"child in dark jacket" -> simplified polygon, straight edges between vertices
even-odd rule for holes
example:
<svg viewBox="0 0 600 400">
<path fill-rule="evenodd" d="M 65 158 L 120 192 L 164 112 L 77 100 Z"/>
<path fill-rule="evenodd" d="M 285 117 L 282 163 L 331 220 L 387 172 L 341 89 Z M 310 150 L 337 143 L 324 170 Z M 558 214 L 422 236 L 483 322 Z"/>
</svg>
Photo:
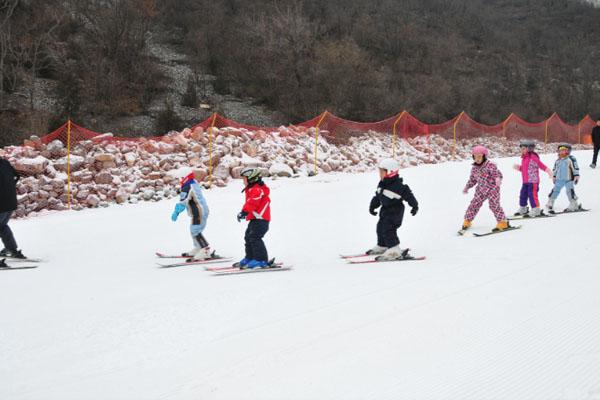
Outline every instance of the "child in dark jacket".
<svg viewBox="0 0 600 400">
<path fill-rule="evenodd" d="M 403 205 L 405 200 L 411 207 L 411 213 L 414 217 L 418 211 L 418 203 L 408 185 L 403 184 L 403 180 L 398 175 L 399 165 L 397 161 L 393 159 L 385 159 L 380 161 L 379 166 L 380 181 L 375 194 L 370 203 L 369 212 L 373 215 L 377 215 L 376 209 L 381 207 L 379 214 L 379 220 L 377 224 L 377 245 L 371 249 L 367 251 L 367 254 L 378 255 L 376 259 L 381 261 L 388 260 L 400 259 L 407 255 L 407 252 L 401 250 L 399 245 L 400 241 L 397 235 L 397 230 L 402 224 L 405 206 Z"/>
</svg>

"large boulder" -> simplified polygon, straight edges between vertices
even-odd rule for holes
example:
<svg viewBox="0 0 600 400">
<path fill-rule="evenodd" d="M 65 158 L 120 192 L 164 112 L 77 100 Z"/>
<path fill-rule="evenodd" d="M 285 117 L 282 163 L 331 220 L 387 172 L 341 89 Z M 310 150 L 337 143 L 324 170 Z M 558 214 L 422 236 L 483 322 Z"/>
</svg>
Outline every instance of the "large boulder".
<svg viewBox="0 0 600 400">
<path fill-rule="evenodd" d="M 70 171 L 73 172 L 78 170 L 85 166 L 85 158 L 81 156 L 75 155 L 71 155 L 68 157 L 63 157 L 57 160 L 53 164 L 54 168 L 59 171 L 66 172 L 67 170 L 67 166 L 70 162 Z"/>
<path fill-rule="evenodd" d="M 95 175 L 95 182 L 99 184 L 110 184 L 113 182 L 113 178 L 112 174 L 106 171 L 103 171 Z"/>
<path fill-rule="evenodd" d="M 106 162 L 113 162 L 115 161 L 115 157 L 113 154 L 107 153 L 101 153 L 94 156 L 95 161 L 103 163 Z"/>
<path fill-rule="evenodd" d="M 34 158 L 23 158 L 17 159 L 14 165 L 15 170 L 21 174 L 30 175 L 34 175 L 43 173 L 46 167 L 49 163 L 49 160 L 42 156 L 38 156 Z"/>
<path fill-rule="evenodd" d="M 290 177 L 293 175 L 293 171 L 291 167 L 290 168 L 287 164 L 281 163 L 273 163 L 269 169 L 269 171 L 270 175 L 275 176 L 286 177 Z"/>
<path fill-rule="evenodd" d="M 53 140 L 53 141 L 49 143 L 46 147 L 46 152 L 47 150 L 52 158 L 56 158 L 60 157 L 66 153 L 65 147 L 62 141 L 58 140 Z"/>
</svg>

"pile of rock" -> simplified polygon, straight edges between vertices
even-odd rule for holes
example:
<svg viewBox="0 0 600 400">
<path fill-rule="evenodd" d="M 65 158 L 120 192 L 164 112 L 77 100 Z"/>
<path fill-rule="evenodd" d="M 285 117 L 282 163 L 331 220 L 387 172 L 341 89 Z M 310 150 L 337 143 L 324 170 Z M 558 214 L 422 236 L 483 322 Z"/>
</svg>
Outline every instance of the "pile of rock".
<svg viewBox="0 0 600 400">
<path fill-rule="evenodd" d="M 393 143 L 390 135 L 373 132 L 367 132 L 360 136 L 354 136 L 342 145 L 333 145 L 324 138 L 329 133 L 324 130 L 316 141 L 314 128 L 282 127 L 275 131 L 251 131 L 235 128 L 214 128 L 210 133 L 199 127 L 171 133 L 159 139 L 143 138 L 133 140 L 118 140 L 107 134 L 74 144 L 69 155 L 63 142 L 56 140 L 46 145 L 37 137 L 32 137 L 22 146 L 11 146 L 0 150 L 0 154 L 9 160 L 23 177 L 18 184 L 19 207 L 15 214 L 20 217 L 34 214 L 43 210 L 64 210 L 70 205 L 72 209 L 103 206 L 116 203 L 158 200 L 175 196 L 179 178 L 193 169 L 198 180 L 218 186 L 225 186 L 232 179 L 239 178 L 241 170 L 246 166 L 260 167 L 266 177 L 289 177 L 314 174 L 315 159 L 317 164 L 317 173 L 342 172 L 358 173 L 372 170 L 379 159 L 391 156 Z M 469 158 L 471 146 L 476 142 L 488 146 L 493 157 L 516 155 L 519 150 L 515 142 L 500 138 L 478 139 L 473 141 L 461 140 L 455 147 L 453 142 L 438 136 L 432 136 L 396 141 L 394 153 L 403 167 Z M 555 151 L 555 145 L 548 145 L 539 151 Z"/>
</svg>

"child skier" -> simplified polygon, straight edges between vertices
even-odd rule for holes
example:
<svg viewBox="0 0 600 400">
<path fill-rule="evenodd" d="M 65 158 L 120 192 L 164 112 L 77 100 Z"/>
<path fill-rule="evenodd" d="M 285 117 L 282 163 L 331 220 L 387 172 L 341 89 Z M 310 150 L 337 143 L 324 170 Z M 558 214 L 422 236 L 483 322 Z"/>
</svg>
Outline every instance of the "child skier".
<svg viewBox="0 0 600 400">
<path fill-rule="evenodd" d="M 237 217 L 238 222 L 244 219 L 249 221 L 245 234 L 245 257 L 233 265 L 242 269 L 265 268 L 269 268 L 268 254 L 264 243 L 263 238 L 269 228 L 269 223 L 271 219 L 270 210 L 270 190 L 261 178 L 261 173 L 259 169 L 250 167 L 242 170 L 241 175 L 245 186 L 242 192 L 245 193 L 245 202 Z"/>
<path fill-rule="evenodd" d="M 469 179 L 463 191 L 466 195 L 469 189 L 476 185 L 475 195 L 467 209 L 461 231 L 467 230 L 486 199 L 497 221 L 497 224 L 493 231 L 501 231 L 510 227 L 504 212 L 500 204 L 500 187 L 502 179 L 502 174 L 494 163 L 488 160 L 488 149 L 479 145 L 472 148 L 472 156 L 474 160 Z"/>
<path fill-rule="evenodd" d="M 397 230 L 401 226 L 405 209 L 404 200 L 411 206 L 411 213 L 414 217 L 418 211 L 418 203 L 408 185 L 403 184 L 403 180 L 398 176 L 399 170 L 399 165 L 397 161 L 393 159 L 382 159 L 378 165 L 380 181 L 376 190 L 375 194 L 370 203 L 369 210 L 370 214 L 377 216 L 376 208 L 382 207 L 379 213 L 379 219 L 376 230 L 377 234 L 377 245 L 365 253 L 379 256 L 375 258 L 379 261 L 401 259 L 408 255 L 408 250 L 402 251 L 399 245 L 400 241 L 397 235 Z"/>
<path fill-rule="evenodd" d="M 541 209 L 538 197 L 540 177 L 539 172 L 540 169 L 546 172 L 552 180 L 552 172 L 540 159 L 538 154 L 534 151 L 536 144 L 534 140 L 523 140 L 520 142 L 521 156 L 522 159 L 521 164 L 515 164 L 514 168 L 521 172 L 523 182 L 519 199 L 519 208 L 515 215 L 517 216 L 521 215 L 531 217 L 537 217 L 543 214 L 543 210 Z M 532 209 L 528 211 L 527 203 L 528 199 Z"/>
<path fill-rule="evenodd" d="M 550 213 L 555 213 L 553 208 L 555 200 L 564 186 L 569 201 L 569 206 L 563 211 L 570 212 L 579 210 L 581 206 L 577 201 L 577 197 L 574 190 L 574 185 L 578 183 L 580 177 L 579 173 L 579 169 L 576 158 L 570 154 L 572 147 L 567 143 L 563 143 L 558 146 L 558 158 L 555 163 L 553 171 L 554 187 L 550 193 L 547 208 Z"/>
<path fill-rule="evenodd" d="M 209 210 L 205 199 L 202 193 L 201 185 L 196 180 L 193 172 L 181 179 L 181 185 L 180 200 L 176 205 L 171 217 L 172 221 L 176 221 L 180 213 L 187 209 L 188 214 L 192 219 L 190 229 L 194 247 L 189 251 L 181 255 L 190 258 L 188 261 L 192 261 L 209 259 L 213 257 L 211 253 L 209 245 L 202 233 L 206 226 Z"/>
</svg>

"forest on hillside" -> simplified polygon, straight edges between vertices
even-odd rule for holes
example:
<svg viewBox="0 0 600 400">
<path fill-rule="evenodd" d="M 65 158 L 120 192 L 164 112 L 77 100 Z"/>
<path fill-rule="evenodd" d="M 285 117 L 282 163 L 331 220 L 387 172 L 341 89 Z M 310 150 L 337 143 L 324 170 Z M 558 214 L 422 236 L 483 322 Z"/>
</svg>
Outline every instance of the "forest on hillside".
<svg viewBox="0 0 600 400">
<path fill-rule="evenodd" d="M 150 51 L 150 38 L 161 38 L 183 55 L 192 72 L 179 105 L 193 107 L 205 100 L 201 89 L 207 75 L 216 92 L 246 98 L 282 114 L 289 124 L 311 118 L 326 109 L 349 120 L 377 121 L 406 109 L 421 120 L 432 123 L 445 121 L 464 110 L 478 121 L 496 124 L 513 111 L 531 122 L 545 119 L 554 111 L 573 124 L 587 114 L 597 117 L 600 112 L 600 10 L 584 0 L 311 0 L 43 0 L 0 0 L 0 142 L 4 144 L 16 141 L 29 132 L 44 133 L 70 117 L 85 126 L 102 117 L 111 119 L 148 114 L 152 104 L 165 104 L 154 130 L 177 128 L 178 118 L 172 106 L 161 98 L 173 81 Z"/>
</svg>

